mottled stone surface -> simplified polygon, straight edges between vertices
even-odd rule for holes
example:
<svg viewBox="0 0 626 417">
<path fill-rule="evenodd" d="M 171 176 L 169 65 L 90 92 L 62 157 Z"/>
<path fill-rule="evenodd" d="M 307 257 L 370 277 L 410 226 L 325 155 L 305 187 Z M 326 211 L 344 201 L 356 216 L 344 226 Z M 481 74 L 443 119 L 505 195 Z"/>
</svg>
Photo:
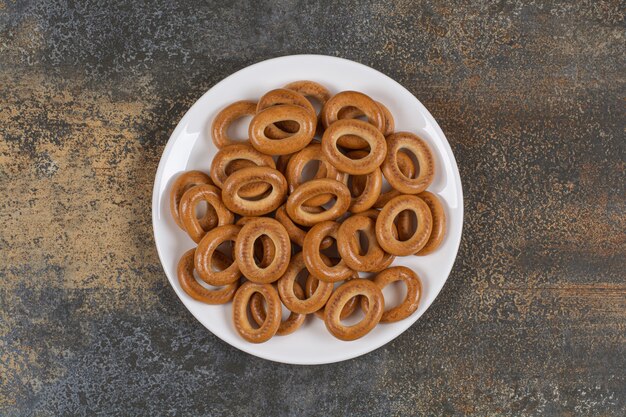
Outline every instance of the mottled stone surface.
<svg viewBox="0 0 626 417">
<path fill-rule="evenodd" d="M 626 416 L 626 254 L 625 26 L 623 1 L 448 1 L 320 2 L 247 2 L 0 0 L 0 414 L 9 416 L 118 414 L 243 416 L 252 415 L 475 415 L 508 416 L 553 415 Z M 271 363 L 237 351 L 210 334 L 188 313 L 169 285 L 159 263 L 152 238 L 150 212 L 152 182 L 163 146 L 183 113 L 205 90 L 234 71 L 265 58 L 298 53 L 316 53 L 346 57 L 383 71 L 411 90 L 432 112 L 446 134 L 457 157 L 465 192 L 466 221 L 459 257 L 444 290 L 422 319 L 392 343 L 364 357 L 328 366 L 298 367 Z"/>
</svg>

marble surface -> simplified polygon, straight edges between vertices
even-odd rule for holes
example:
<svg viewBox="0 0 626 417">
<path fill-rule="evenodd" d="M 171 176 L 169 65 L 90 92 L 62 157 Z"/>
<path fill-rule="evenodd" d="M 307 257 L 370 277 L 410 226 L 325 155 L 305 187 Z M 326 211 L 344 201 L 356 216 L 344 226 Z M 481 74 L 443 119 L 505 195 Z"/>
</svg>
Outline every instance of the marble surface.
<svg viewBox="0 0 626 417">
<path fill-rule="evenodd" d="M 257 2 L 0 0 L 0 415 L 14 416 L 115 414 L 119 415 L 332 416 L 488 415 L 492 416 L 577 415 L 619 416 L 626 414 L 626 185 L 624 3 L 620 1 L 507 1 Z M 182 114 L 207 89 L 232 72 L 265 58 L 300 53 L 328 54 L 362 62 L 391 76 L 413 92 L 439 121 L 455 153 L 463 181 L 465 199 L 465 229 L 457 262 L 439 298 L 419 321 L 391 344 L 363 357 L 333 365 L 305 367 L 276 364 L 241 353 L 210 334 L 187 312 L 169 285 L 159 263 L 152 236 L 150 202 L 154 174 L 165 143 Z"/>
</svg>

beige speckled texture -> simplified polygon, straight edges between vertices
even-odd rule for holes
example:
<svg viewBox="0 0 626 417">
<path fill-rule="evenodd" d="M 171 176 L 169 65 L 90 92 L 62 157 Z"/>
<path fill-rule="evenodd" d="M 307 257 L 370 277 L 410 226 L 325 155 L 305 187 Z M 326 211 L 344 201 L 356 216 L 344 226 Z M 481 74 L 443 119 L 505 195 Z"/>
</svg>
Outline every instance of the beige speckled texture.
<svg viewBox="0 0 626 417">
<path fill-rule="evenodd" d="M 355 415 L 624 416 L 626 411 L 626 255 L 625 25 L 623 1 L 478 1 L 286 2 L 98 1 L 40 0 L 0 0 L 0 415 L 193 415 L 240 416 Z M 459 257 L 447 284 L 429 311 L 401 337 L 369 355 L 335 365 L 302 367 L 275 364 L 242 353 L 216 339 L 187 312 L 170 287 L 158 261 L 151 230 L 150 203 L 154 172 L 169 135 L 188 107 L 213 84 L 238 69 L 267 58 L 296 53 L 321 53 L 349 58 L 383 71 L 411 90 L 437 118 L 456 155 L 464 184 L 466 221 Z"/>
</svg>

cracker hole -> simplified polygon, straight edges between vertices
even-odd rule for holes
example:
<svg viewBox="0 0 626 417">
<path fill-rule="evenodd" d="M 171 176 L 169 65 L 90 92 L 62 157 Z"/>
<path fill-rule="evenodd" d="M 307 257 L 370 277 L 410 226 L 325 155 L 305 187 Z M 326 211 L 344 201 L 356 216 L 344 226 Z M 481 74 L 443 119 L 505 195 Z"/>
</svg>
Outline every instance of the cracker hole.
<svg viewBox="0 0 626 417">
<path fill-rule="evenodd" d="M 300 185 L 306 182 L 314 179 L 319 171 L 320 167 L 320 160 L 309 160 L 305 165 L 302 170 L 300 177 Z"/>
<path fill-rule="evenodd" d="M 393 188 L 387 180 L 383 176 L 383 181 L 381 189 L 381 194 L 385 193 L 389 191 L 393 190 Z"/>
<path fill-rule="evenodd" d="M 196 204 L 195 208 L 195 212 L 196 218 L 200 219 L 206 216 L 208 209 L 208 205 L 207 201 L 201 200 Z"/>
<path fill-rule="evenodd" d="M 409 156 L 412 162 L 415 169 L 415 171 L 414 175 L 409 178 L 413 179 L 418 178 L 420 171 L 420 166 L 419 161 L 417 157 L 414 152 L 407 148 L 400 148 L 399 151 L 404 153 L 408 156 Z"/>
<path fill-rule="evenodd" d="M 340 320 L 340 323 L 345 326 L 353 326 L 357 324 L 362 321 L 365 315 L 361 307 L 360 295 L 355 296 L 360 298 L 357 301 L 357 305 L 355 311 L 350 315 L 345 318 Z M 345 304 L 349 304 L 350 300 L 349 302 Z"/>
<path fill-rule="evenodd" d="M 273 185 L 270 184 L 270 187 L 264 192 L 255 196 L 247 197 L 242 197 L 239 190 L 237 194 L 241 199 L 248 201 L 259 201 L 264 199 L 268 197 L 273 191 Z M 262 181 L 258 181 L 260 182 L 252 182 L 249 184 L 261 184 L 266 183 Z"/>
<path fill-rule="evenodd" d="M 368 153 L 360 154 L 362 153 L 355 155 L 354 154 L 350 156 L 350 159 L 355 160 L 360 160 L 369 156 L 369 147 L 367 148 L 362 149 Z"/>
<path fill-rule="evenodd" d="M 242 143 L 248 141 L 248 129 L 250 122 L 252 119 L 252 115 L 241 117 L 235 120 L 228 126 L 227 133 L 228 137 L 232 139 L 233 141 Z"/>
<path fill-rule="evenodd" d="M 231 240 L 227 240 L 223 242 L 216 248 L 216 251 L 220 252 L 225 255 L 228 260 L 231 261 L 234 259 L 234 242 L 230 241 Z M 212 262 L 213 266 L 214 262 Z"/>
<path fill-rule="evenodd" d="M 228 163 L 224 169 L 224 171 L 228 177 L 230 175 L 234 172 L 238 170 L 243 168 L 256 166 L 258 165 L 249 160 L 245 159 L 235 159 Z"/>
<path fill-rule="evenodd" d="M 311 96 L 305 96 L 307 99 L 312 105 L 317 115 L 318 113 L 318 116 L 323 106 L 321 102 Z"/>
<path fill-rule="evenodd" d="M 263 234 L 256 238 L 253 244 L 254 250 L 254 254 L 253 258 L 256 266 L 260 268 L 265 268 L 273 261 L 274 257 L 264 262 L 264 256 L 265 250 L 264 245 L 269 245 L 269 249 L 270 253 L 275 252 L 275 247 L 274 242 L 270 239 L 268 235 Z M 265 236 L 265 242 L 263 241 Z M 271 250 L 274 249 L 274 251 Z"/>
<path fill-rule="evenodd" d="M 382 290 L 385 302 L 385 312 L 399 305 L 406 298 L 407 292 L 407 287 L 403 280 L 399 280 L 389 284 Z"/>
<path fill-rule="evenodd" d="M 414 234 L 417 228 L 417 218 L 415 212 L 411 210 L 402 210 L 394 220 L 394 222 L 398 230 L 398 241 L 406 241 L 410 239 Z"/>
<path fill-rule="evenodd" d="M 256 320 L 254 320 L 251 310 L 251 302 L 248 302 L 247 307 L 246 305 L 246 310 L 248 321 L 253 329 L 259 329 L 261 326 L 257 324 Z M 265 299 L 266 298 L 262 297 L 263 301 L 262 302 L 266 309 L 265 303 Z M 251 300 L 255 295 L 256 294 L 261 294 L 257 292 L 256 291 L 253 295 L 252 293 Z M 267 311 L 267 309 L 264 310 Z"/>
<path fill-rule="evenodd" d="M 303 289 L 305 288 L 305 284 L 309 274 L 308 270 L 304 267 L 303 269 L 299 271 L 295 279 L 295 283 L 296 281 Z"/>
<path fill-rule="evenodd" d="M 321 207 L 323 207 L 327 210 L 330 210 L 337 202 L 337 196 L 335 195 L 333 195 L 331 199 L 325 204 Z"/>
<path fill-rule="evenodd" d="M 367 184 L 367 176 L 357 175 L 349 175 L 347 185 L 350 192 L 351 198 L 356 198 L 360 196 L 363 192 Z"/>
<path fill-rule="evenodd" d="M 369 239 L 365 232 L 362 230 L 358 230 L 357 232 L 359 243 L 359 254 L 360 256 L 364 256 L 368 253 L 369 249 Z"/>
<path fill-rule="evenodd" d="M 199 285 L 206 289 L 215 291 L 216 290 L 222 289 L 224 287 L 221 287 L 213 286 L 203 281 L 198 275 L 194 268 L 193 276 Z"/>
<path fill-rule="evenodd" d="M 332 239 L 332 243 L 330 247 L 322 250 L 319 252 L 326 256 L 331 259 L 330 260 L 331 266 L 335 266 L 336 265 L 340 262 L 340 256 L 337 247 L 337 243 L 335 239 L 331 237 L 330 238 Z"/>
<path fill-rule="evenodd" d="M 283 322 L 287 320 L 291 314 L 291 312 L 281 301 L 281 321 Z M 264 297 L 262 299 L 263 312 L 267 312 L 267 303 Z M 251 319 L 254 321 L 252 318 Z"/>
<path fill-rule="evenodd" d="M 283 120 L 279 120 L 276 122 L 275 123 L 289 122 L 289 124 L 293 124 L 295 130 L 295 126 L 296 124 L 298 128 L 299 129 L 294 131 L 297 132 L 300 128 L 300 123 L 294 120 L 286 119 L 281 119 Z"/>
<path fill-rule="evenodd" d="M 288 319 L 291 314 L 291 312 L 281 301 L 281 321 L 284 321 Z"/>
</svg>

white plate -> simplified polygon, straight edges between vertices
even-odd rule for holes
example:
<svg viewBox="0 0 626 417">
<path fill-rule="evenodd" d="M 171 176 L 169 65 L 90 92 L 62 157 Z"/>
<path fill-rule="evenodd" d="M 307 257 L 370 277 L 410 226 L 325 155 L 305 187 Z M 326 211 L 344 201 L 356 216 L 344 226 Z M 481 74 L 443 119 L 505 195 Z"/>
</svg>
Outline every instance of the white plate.
<svg viewBox="0 0 626 417">
<path fill-rule="evenodd" d="M 312 55 L 297 55 L 272 59 L 249 66 L 224 79 L 208 91 L 189 109 L 172 134 L 163 153 L 156 175 L 153 193 L 153 227 L 157 249 L 165 272 L 176 293 L 191 313 L 211 332 L 234 347 L 259 357 L 279 362 L 294 364 L 323 364 L 346 360 L 367 353 L 384 345 L 405 331 L 426 311 L 442 288 L 452 268 L 460 242 L 463 220 L 463 199 L 460 177 L 454 156 L 442 131 L 427 109 L 407 90 L 389 77 L 364 65 L 335 57 Z M 236 333 L 231 318 L 231 305 L 212 306 L 193 300 L 180 287 L 176 274 L 177 261 L 185 251 L 195 246 L 193 241 L 173 222 L 169 210 L 169 195 L 172 179 L 183 171 L 197 169 L 208 173 L 212 158 L 216 152 L 209 131 L 212 120 L 219 110 L 231 102 L 244 99 L 256 100 L 267 91 L 280 87 L 290 82 L 303 79 L 314 80 L 324 85 L 334 93 L 344 90 L 358 90 L 387 105 L 395 119 L 396 131 L 412 131 L 429 142 L 436 159 L 436 173 L 434 181 L 429 190 L 437 194 L 443 202 L 446 211 L 448 230 L 442 245 L 436 252 L 424 257 L 398 257 L 394 263 L 412 268 L 422 278 L 423 292 L 419 309 L 410 317 L 397 323 L 380 325 L 363 338 L 350 342 L 340 341 L 329 334 L 321 320 L 311 316 L 299 330 L 289 336 L 275 337 L 263 344 L 250 344 Z M 403 286 L 391 286 L 384 291 L 387 302 L 400 298 Z M 238 126 L 239 137 L 245 137 L 245 126 Z"/>
</svg>

